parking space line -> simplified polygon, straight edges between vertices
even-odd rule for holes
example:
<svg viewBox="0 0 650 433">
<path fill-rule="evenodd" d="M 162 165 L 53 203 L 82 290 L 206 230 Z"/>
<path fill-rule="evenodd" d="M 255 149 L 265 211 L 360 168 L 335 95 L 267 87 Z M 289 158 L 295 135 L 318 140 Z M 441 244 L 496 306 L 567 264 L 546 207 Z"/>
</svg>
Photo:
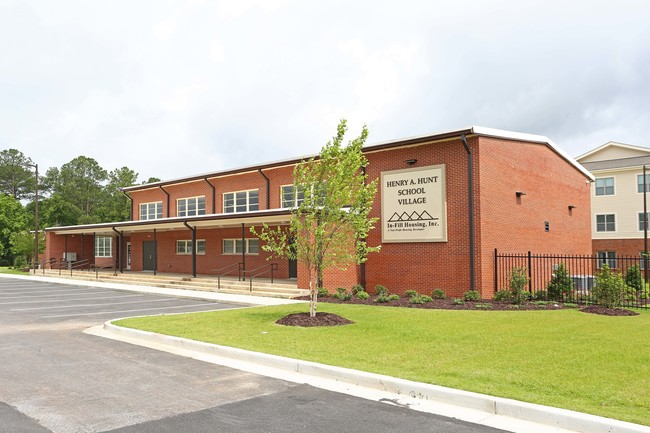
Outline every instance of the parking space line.
<svg viewBox="0 0 650 433">
<path fill-rule="evenodd" d="M 42 300 L 32 301 L 22 301 L 4 302 L 0 302 L 0 305 L 7 305 L 30 304 L 53 303 L 61 302 L 82 301 L 89 300 L 96 301 L 94 300 L 115 299 L 119 299 L 133 297 L 146 297 L 142 294 L 134 294 L 132 295 L 120 295 L 104 297 L 91 297 L 87 298 L 65 299 Z"/>
<path fill-rule="evenodd" d="M 175 301 L 175 299 L 169 298 L 164 298 L 162 299 L 147 299 L 136 301 L 122 302 L 110 303 L 88 304 L 75 304 L 59 306 L 36 307 L 22 308 L 13 308 L 9 310 L 12 312 L 18 312 L 40 310 L 60 309 L 69 308 L 81 308 L 85 307 L 108 306 L 119 305 L 134 304 L 143 303 L 164 302 Z"/>
<path fill-rule="evenodd" d="M 91 294 L 100 294 L 105 292 L 92 291 L 94 292 L 69 293 L 62 294 L 54 293 L 47 295 L 25 296 L 7 296 L 9 297 L 0 296 L 0 300 L 11 299 L 23 299 L 27 298 L 31 299 L 46 298 L 58 297 L 73 296 Z"/>
<path fill-rule="evenodd" d="M 44 318 L 61 318 L 70 317 L 85 316 L 106 314 L 125 313 L 137 312 L 154 311 L 161 310 L 178 309 L 194 307 L 204 306 L 209 306 L 210 302 L 205 302 L 207 303 L 173 306 L 168 307 L 148 308 L 129 310 L 123 310 L 107 311 L 88 313 L 69 314 L 61 315 L 55 315 L 41 316 Z M 213 311 L 211 310 L 205 310 L 208 311 Z"/>
</svg>

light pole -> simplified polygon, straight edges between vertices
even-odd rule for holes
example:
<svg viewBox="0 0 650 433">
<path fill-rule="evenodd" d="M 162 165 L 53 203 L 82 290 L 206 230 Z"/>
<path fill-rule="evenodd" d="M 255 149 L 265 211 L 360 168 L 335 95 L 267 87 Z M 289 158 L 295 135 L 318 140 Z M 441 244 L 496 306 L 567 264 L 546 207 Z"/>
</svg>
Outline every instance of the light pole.
<svg viewBox="0 0 650 433">
<path fill-rule="evenodd" d="M 35 275 L 38 263 L 38 257 L 39 235 L 38 208 L 38 164 L 27 164 L 27 165 L 35 168 L 35 181 L 36 179 L 35 188 L 35 233 L 34 246 L 33 267 L 33 271 Z"/>
</svg>

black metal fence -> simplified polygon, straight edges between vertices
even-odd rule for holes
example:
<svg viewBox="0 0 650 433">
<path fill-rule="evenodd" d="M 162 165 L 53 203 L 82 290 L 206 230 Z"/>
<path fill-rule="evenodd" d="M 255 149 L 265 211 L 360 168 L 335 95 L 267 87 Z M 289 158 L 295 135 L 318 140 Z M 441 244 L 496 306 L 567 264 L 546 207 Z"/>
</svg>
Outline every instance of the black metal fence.
<svg viewBox="0 0 650 433">
<path fill-rule="evenodd" d="M 494 291 L 509 290 L 509 282 L 513 269 L 518 268 L 522 269 L 526 272 L 528 281 L 527 289 L 533 299 L 555 300 L 583 304 L 596 304 L 592 291 L 596 277 L 605 263 L 614 271 L 620 273 L 625 277 L 633 266 L 640 270 L 642 280 L 640 290 L 629 288 L 624 298 L 623 307 L 650 308 L 650 291 L 648 283 L 648 266 L 650 266 L 650 259 L 637 256 L 560 255 L 527 253 L 509 254 L 499 253 L 495 248 L 494 255 Z M 560 267 L 564 268 L 571 280 L 570 289 L 558 294 L 556 290 L 549 294 L 550 283 Z"/>
</svg>

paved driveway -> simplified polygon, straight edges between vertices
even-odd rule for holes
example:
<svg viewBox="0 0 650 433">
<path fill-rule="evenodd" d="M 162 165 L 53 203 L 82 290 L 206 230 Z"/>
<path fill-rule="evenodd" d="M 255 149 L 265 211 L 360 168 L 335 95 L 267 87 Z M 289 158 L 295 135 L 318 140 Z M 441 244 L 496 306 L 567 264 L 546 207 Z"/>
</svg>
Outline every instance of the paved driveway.
<svg viewBox="0 0 650 433">
<path fill-rule="evenodd" d="M 232 305 L 119 291 L 109 289 L 0 278 L 0 432 L 255 432 L 282 432 L 302 430 L 313 432 L 391 432 L 396 431 L 467 432 L 493 432 L 497 430 L 393 406 L 265 377 L 81 333 L 84 329 L 118 317 L 223 309 L 236 307 Z"/>
</svg>

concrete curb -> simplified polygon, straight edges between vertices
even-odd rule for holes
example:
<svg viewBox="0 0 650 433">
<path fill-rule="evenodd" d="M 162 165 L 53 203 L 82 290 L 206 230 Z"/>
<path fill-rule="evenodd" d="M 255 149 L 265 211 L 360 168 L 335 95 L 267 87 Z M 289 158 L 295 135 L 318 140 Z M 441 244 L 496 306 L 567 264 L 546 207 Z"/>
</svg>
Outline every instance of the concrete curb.
<svg viewBox="0 0 650 433">
<path fill-rule="evenodd" d="M 334 381 L 355 387 L 387 392 L 394 394 L 476 410 L 487 414 L 504 416 L 539 424 L 545 426 L 585 433 L 650 433 L 650 427 L 582 413 L 470 392 L 410 381 L 382 375 L 272 355 L 212 344 L 181 338 L 116 326 L 109 321 L 104 324 L 104 330 L 109 333 L 171 347 L 234 360 L 262 365 L 268 367 Z"/>
</svg>

